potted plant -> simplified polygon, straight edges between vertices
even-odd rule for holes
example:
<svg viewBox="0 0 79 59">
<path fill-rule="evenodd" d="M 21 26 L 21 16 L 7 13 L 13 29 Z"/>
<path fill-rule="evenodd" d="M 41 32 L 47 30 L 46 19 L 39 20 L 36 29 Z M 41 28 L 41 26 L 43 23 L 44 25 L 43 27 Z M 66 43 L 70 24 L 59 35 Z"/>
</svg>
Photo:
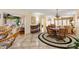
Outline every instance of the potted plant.
<svg viewBox="0 0 79 59">
<path fill-rule="evenodd" d="M 74 44 L 73 48 L 78 49 L 79 47 L 79 37 L 76 42 Z"/>
</svg>

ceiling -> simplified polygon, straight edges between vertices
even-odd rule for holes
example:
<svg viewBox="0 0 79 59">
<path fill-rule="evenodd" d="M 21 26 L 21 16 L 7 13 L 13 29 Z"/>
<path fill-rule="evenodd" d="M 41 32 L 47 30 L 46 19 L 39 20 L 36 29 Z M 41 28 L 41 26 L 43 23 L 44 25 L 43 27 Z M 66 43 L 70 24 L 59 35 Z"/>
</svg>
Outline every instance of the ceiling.
<svg viewBox="0 0 79 59">
<path fill-rule="evenodd" d="M 54 16 L 56 15 L 56 9 L 0 9 L 0 14 L 2 12 L 6 13 L 19 14 L 24 14 L 29 13 L 41 15 Z M 58 9 L 58 12 L 60 16 L 72 16 L 76 13 L 77 9 Z"/>
<path fill-rule="evenodd" d="M 35 10 L 37 9 L 31 9 L 33 10 L 28 10 L 34 13 L 37 13 L 35 12 L 40 13 L 41 13 L 45 15 L 54 16 L 55 16 L 57 11 L 55 10 L 57 9 L 39 9 Z M 75 14 L 76 13 L 76 9 L 59 9 L 58 12 L 60 16 L 71 16 Z"/>
</svg>

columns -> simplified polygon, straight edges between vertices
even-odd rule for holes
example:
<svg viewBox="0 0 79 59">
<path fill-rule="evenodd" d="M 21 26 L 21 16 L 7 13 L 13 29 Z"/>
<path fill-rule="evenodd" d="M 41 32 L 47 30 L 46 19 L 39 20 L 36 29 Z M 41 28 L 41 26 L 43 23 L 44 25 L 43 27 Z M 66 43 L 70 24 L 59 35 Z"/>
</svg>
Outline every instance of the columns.
<svg viewBox="0 0 79 59">
<path fill-rule="evenodd" d="M 42 17 L 40 15 L 39 19 L 40 25 L 40 31 L 42 31 Z"/>
<path fill-rule="evenodd" d="M 46 16 L 43 17 L 44 22 L 43 26 L 44 30 L 45 33 L 46 31 Z"/>
<path fill-rule="evenodd" d="M 46 16 L 40 16 L 39 21 L 40 19 L 40 29 L 42 32 L 46 32 Z M 43 27 L 42 28 L 42 26 L 43 26 Z"/>
<path fill-rule="evenodd" d="M 30 33 L 30 29 L 31 21 L 31 14 L 29 14 L 25 16 L 24 23 L 25 31 L 25 35 L 29 34 Z"/>
</svg>

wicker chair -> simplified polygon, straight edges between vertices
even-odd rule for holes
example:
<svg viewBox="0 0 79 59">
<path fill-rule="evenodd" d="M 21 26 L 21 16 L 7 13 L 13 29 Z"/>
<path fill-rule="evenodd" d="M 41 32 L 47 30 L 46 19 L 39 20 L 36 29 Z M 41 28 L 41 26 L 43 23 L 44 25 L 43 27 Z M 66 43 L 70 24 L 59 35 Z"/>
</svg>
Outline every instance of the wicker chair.
<svg viewBox="0 0 79 59">
<path fill-rule="evenodd" d="M 16 34 L 10 34 L 5 38 L 0 40 L 0 48 L 2 48 L 6 49 L 10 47 L 19 33 L 19 32 L 14 33 Z"/>
<path fill-rule="evenodd" d="M 65 33 L 68 34 L 72 34 L 72 30 L 71 26 L 64 26 L 64 27 L 66 31 Z"/>
<path fill-rule="evenodd" d="M 59 30 L 58 34 L 60 35 L 58 35 L 61 40 L 62 40 L 66 37 L 65 30 L 66 29 L 59 29 Z"/>
<path fill-rule="evenodd" d="M 47 32 L 51 37 L 55 32 L 51 29 L 49 28 L 53 28 L 57 27 L 53 24 L 52 24 L 50 25 L 49 25 L 45 28 L 47 28 Z"/>
<path fill-rule="evenodd" d="M 50 35 L 52 35 L 52 31 L 49 26 L 48 28 L 47 26 L 47 33 Z"/>
</svg>

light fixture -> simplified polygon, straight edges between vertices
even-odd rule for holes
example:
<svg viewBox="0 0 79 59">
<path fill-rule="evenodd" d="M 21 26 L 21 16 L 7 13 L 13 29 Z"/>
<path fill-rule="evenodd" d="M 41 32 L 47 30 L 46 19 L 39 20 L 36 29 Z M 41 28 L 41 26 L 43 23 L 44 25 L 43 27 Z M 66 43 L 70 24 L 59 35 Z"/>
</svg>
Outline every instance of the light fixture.
<svg viewBox="0 0 79 59">
<path fill-rule="evenodd" d="M 58 10 L 57 8 L 56 10 L 56 14 L 55 19 L 57 19 L 57 20 L 61 18 L 59 15 Z"/>
<path fill-rule="evenodd" d="M 32 13 L 33 15 L 38 16 L 43 15 L 43 13 L 35 12 L 37 13 Z"/>
</svg>

